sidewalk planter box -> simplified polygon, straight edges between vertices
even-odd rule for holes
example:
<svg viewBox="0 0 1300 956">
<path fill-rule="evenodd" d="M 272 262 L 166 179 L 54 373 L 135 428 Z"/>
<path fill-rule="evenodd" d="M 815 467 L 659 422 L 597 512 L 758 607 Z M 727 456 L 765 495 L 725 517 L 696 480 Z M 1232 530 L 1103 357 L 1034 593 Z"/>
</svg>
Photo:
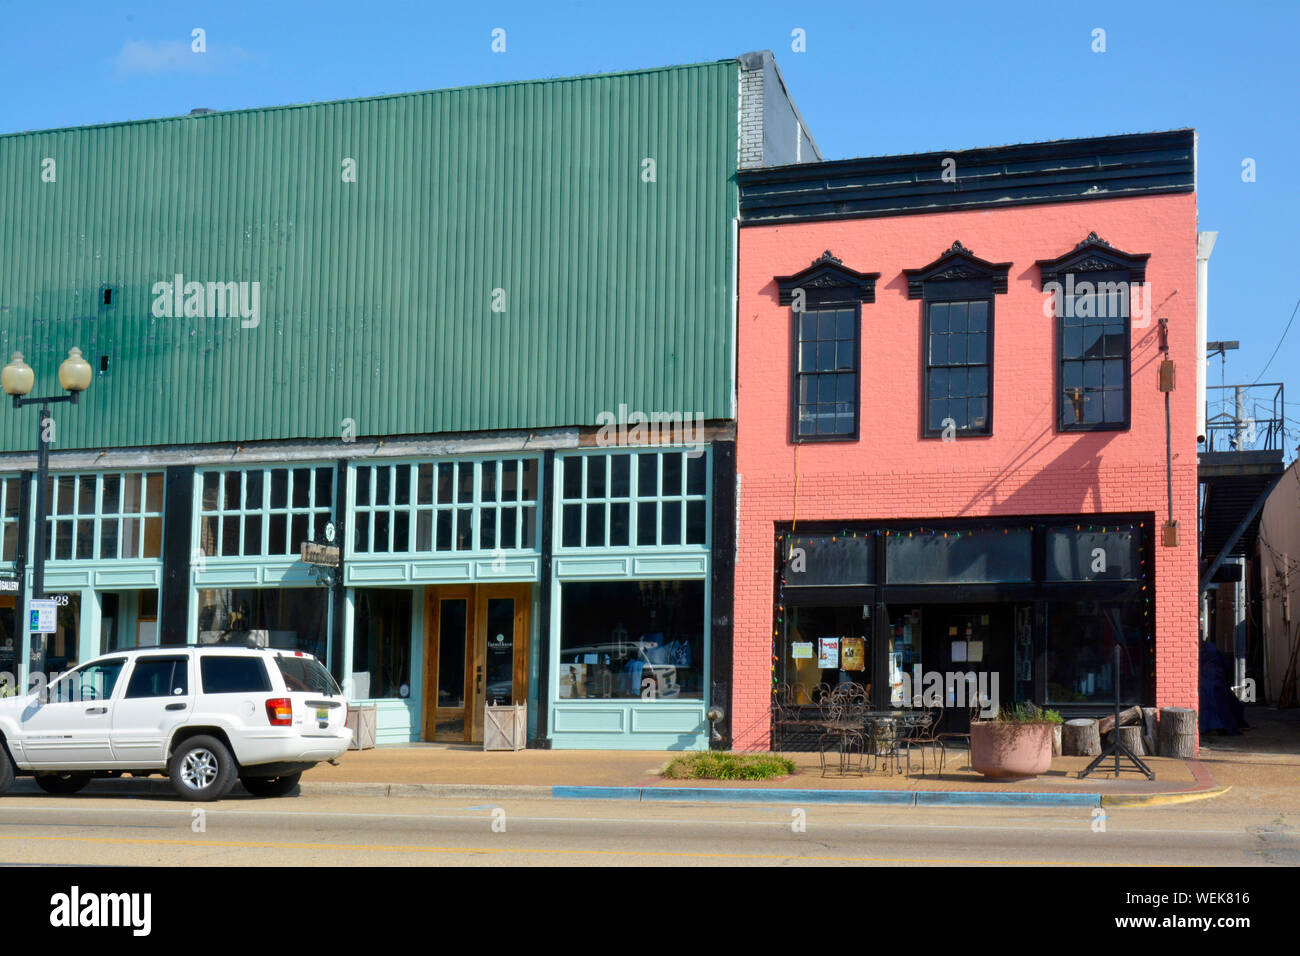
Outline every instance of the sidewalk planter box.
<svg viewBox="0 0 1300 956">
<path fill-rule="evenodd" d="M 350 750 L 359 750 L 370 749 L 376 747 L 377 707 L 373 703 L 364 705 L 349 705 L 346 718 L 346 726 L 353 731 L 353 740 L 349 747 Z"/>
<path fill-rule="evenodd" d="M 976 721 L 971 724 L 970 758 L 973 769 L 987 777 L 998 779 L 1032 777 L 1049 770 L 1052 761 L 1054 724 L 1001 721 Z"/>
<path fill-rule="evenodd" d="M 527 727 L 527 705 L 487 705 L 485 709 L 483 744 L 484 751 L 517 751 L 525 748 Z"/>
</svg>

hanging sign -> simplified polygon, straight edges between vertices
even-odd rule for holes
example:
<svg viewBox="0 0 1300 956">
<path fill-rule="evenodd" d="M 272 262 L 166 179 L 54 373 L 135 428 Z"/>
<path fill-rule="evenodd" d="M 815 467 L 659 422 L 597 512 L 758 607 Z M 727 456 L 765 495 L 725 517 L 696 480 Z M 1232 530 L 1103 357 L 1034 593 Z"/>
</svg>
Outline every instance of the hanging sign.
<svg viewBox="0 0 1300 956">
<path fill-rule="evenodd" d="M 818 642 L 818 666 L 822 669 L 835 669 L 839 667 L 839 646 L 840 640 L 837 636 L 829 638 L 820 638 Z"/>
<path fill-rule="evenodd" d="M 29 612 L 29 633 L 36 634 L 47 634 L 56 632 L 56 601 L 47 599 L 34 599 L 30 601 Z"/>
</svg>

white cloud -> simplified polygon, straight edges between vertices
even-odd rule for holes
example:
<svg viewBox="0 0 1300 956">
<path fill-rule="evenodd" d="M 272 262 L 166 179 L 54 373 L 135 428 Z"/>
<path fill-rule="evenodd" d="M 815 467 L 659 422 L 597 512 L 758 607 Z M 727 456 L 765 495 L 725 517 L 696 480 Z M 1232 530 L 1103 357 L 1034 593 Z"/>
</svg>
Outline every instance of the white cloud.
<svg viewBox="0 0 1300 956">
<path fill-rule="evenodd" d="M 198 53 L 192 51 L 190 42 L 186 40 L 148 41 L 128 40 L 115 56 L 114 63 L 119 74 L 140 74 L 155 75 L 171 72 L 184 72 L 193 73 L 214 72 L 233 67 L 250 59 L 250 54 L 242 48 L 233 46 L 210 46 L 206 52 Z"/>
</svg>

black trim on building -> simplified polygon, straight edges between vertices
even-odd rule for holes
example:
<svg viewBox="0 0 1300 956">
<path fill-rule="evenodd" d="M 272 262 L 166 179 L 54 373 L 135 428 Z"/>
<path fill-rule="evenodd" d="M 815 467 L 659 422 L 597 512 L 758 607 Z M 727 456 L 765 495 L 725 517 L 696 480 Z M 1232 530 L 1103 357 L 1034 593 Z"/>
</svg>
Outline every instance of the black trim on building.
<svg viewBox="0 0 1300 956">
<path fill-rule="evenodd" d="M 344 665 L 346 634 L 344 624 L 346 605 L 346 590 L 344 586 L 344 556 L 346 552 L 346 542 L 349 531 L 346 522 L 337 517 L 346 513 L 345 504 L 348 500 L 348 488 L 349 460 L 340 458 L 337 463 L 334 495 L 336 528 L 335 543 L 339 550 L 339 563 L 334 573 L 330 596 L 332 623 L 330 640 L 332 648 L 330 656 L 332 674 L 337 682 L 343 683 L 345 670 Z"/>
<path fill-rule="evenodd" d="M 976 149 L 862 158 L 739 171 L 741 225 L 767 222 L 837 220 L 1190 192 L 1195 190 L 1196 131 L 1183 130 L 1067 140 Z"/>
<path fill-rule="evenodd" d="M 547 450 L 544 454 L 542 466 L 542 498 L 539 506 L 541 513 L 538 528 L 541 548 L 538 609 L 536 635 L 537 659 L 537 695 L 535 699 L 537 710 L 536 735 L 526 743 L 529 749 L 551 749 L 549 722 L 549 669 L 551 636 L 550 627 L 553 584 L 553 515 L 555 475 L 555 451 Z"/>
<path fill-rule="evenodd" d="M 170 466 L 165 469 L 164 486 L 164 509 L 162 553 L 163 565 L 159 605 L 159 643 L 163 645 L 182 645 L 188 643 L 192 527 L 195 470 L 193 466 Z"/>
<path fill-rule="evenodd" d="M 711 612 L 710 630 L 711 652 L 711 686 L 709 703 L 722 709 L 725 717 L 715 725 L 721 739 L 709 741 L 712 749 L 730 750 L 732 740 L 732 708 L 736 530 L 736 488 L 735 441 L 713 443 L 713 477 Z"/>
</svg>

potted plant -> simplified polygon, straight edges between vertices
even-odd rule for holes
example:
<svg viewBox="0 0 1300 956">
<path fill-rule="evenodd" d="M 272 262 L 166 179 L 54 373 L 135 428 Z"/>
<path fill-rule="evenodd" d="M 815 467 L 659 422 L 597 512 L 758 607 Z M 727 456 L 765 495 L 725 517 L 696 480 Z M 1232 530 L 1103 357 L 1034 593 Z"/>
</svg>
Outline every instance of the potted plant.
<svg viewBox="0 0 1300 956">
<path fill-rule="evenodd" d="M 1060 713 L 1041 709 L 1031 703 L 1020 703 L 1013 707 L 1004 707 L 994 720 L 974 721 L 971 725 L 970 756 L 972 768 L 987 777 L 999 779 L 1033 777 L 1048 770 L 1051 764 L 1054 727 L 1062 723 Z"/>
</svg>

